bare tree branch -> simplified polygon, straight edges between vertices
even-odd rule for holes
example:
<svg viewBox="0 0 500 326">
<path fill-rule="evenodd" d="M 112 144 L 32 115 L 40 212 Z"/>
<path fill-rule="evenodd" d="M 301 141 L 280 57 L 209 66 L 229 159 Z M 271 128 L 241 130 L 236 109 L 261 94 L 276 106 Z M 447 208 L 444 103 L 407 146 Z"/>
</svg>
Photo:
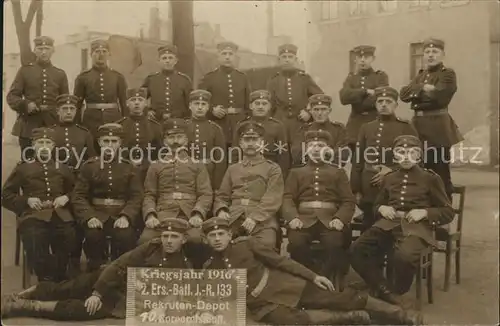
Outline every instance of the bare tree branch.
<svg viewBox="0 0 500 326">
<path fill-rule="evenodd" d="M 42 1 L 40 0 L 32 0 L 30 4 L 26 18 L 24 22 L 26 25 L 31 26 L 35 14 L 41 6 Z"/>
</svg>

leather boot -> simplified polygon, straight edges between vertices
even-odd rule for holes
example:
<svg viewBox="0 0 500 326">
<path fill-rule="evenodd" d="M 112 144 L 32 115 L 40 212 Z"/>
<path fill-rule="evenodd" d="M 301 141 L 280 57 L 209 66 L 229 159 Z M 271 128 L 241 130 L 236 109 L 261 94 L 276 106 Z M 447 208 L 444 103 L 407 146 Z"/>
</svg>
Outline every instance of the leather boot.
<svg viewBox="0 0 500 326">
<path fill-rule="evenodd" d="M 350 311 L 346 312 L 342 311 L 318 310 L 304 310 L 307 314 L 311 325 L 370 325 L 371 322 L 369 314 L 365 311 Z"/>
<path fill-rule="evenodd" d="M 49 312 L 54 311 L 57 302 L 47 302 L 35 300 L 31 300 L 23 299 L 16 295 L 3 295 L 1 302 L 2 305 L 1 310 L 1 318 L 18 317 L 22 316 L 29 317 L 43 317 Z"/>
<path fill-rule="evenodd" d="M 371 317 L 376 320 L 380 322 L 384 322 L 392 324 L 403 325 L 423 325 L 423 316 L 418 312 L 413 311 L 409 310 L 405 310 L 399 306 L 391 304 L 379 299 L 369 296 L 368 295 L 365 310 L 369 312 Z"/>
<path fill-rule="evenodd" d="M 398 295 L 389 290 L 387 287 L 382 285 L 376 290 L 374 294 L 380 299 L 389 303 L 403 307 L 405 304 L 404 300 Z"/>
</svg>

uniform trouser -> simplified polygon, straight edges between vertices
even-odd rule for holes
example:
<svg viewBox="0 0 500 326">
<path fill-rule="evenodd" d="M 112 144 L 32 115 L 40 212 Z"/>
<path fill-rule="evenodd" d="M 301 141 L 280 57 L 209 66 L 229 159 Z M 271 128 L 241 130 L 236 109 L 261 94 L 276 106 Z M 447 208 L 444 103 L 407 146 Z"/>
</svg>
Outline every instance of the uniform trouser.
<svg viewBox="0 0 500 326">
<path fill-rule="evenodd" d="M 66 274 L 70 253 L 74 250 L 75 242 L 75 235 L 74 222 L 64 222 L 54 213 L 50 222 L 47 222 L 31 218 L 22 222 L 20 226 L 20 232 L 24 248 L 26 252 L 29 266 L 32 266 L 39 280 L 62 280 L 66 278 Z M 51 248 L 52 254 L 49 252 Z"/>
<path fill-rule="evenodd" d="M 361 310 L 366 306 L 366 296 L 361 295 L 356 291 L 350 288 L 346 288 L 343 292 L 332 292 L 321 289 L 309 281 L 303 291 L 297 307 L 291 307 L 280 305 L 262 318 L 263 322 L 279 325 L 311 325 L 312 323 L 307 313 L 302 309 L 322 309 L 346 311 Z"/>
<path fill-rule="evenodd" d="M 85 233 L 84 249 L 89 261 L 88 270 L 95 270 L 105 263 L 108 257 L 107 252 L 108 246 L 106 240 L 106 236 L 111 236 L 111 260 L 114 260 L 123 254 L 135 248 L 137 236 L 135 230 L 130 226 L 126 228 L 113 228 L 114 220 L 110 218 L 103 224 L 103 228 L 89 228 L 87 224 L 84 225 L 84 235 Z"/>
<path fill-rule="evenodd" d="M 442 180 L 447 194 L 451 201 L 453 190 L 453 185 L 451 180 L 450 163 L 451 155 L 450 151 L 450 147 L 431 147 L 427 148 L 424 159 L 424 167 L 428 169 L 433 171 L 440 176 Z"/>
<path fill-rule="evenodd" d="M 259 221 L 250 234 L 242 227 L 245 218 L 244 214 L 236 220 L 231 224 L 231 230 L 233 235 L 233 239 L 243 236 L 250 236 L 256 239 L 260 243 L 268 246 L 276 249 L 277 241 L 277 229 L 270 227 L 259 225 Z"/>
<path fill-rule="evenodd" d="M 322 248 L 323 257 L 317 257 L 321 264 L 319 273 L 330 278 L 337 271 L 345 271 L 348 264 L 348 251 L 349 243 L 346 244 L 346 233 L 351 233 L 344 230 L 340 231 L 328 229 L 322 222 L 318 221 L 313 226 L 303 229 L 288 229 L 288 241 L 289 239 L 288 249 L 291 258 L 305 266 L 312 269 L 314 265 L 311 256 L 311 242 L 316 239 L 319 240 Z"/>
<path fill-rule="evenodd" d="M 364 202 L 360 203 L 359 208 L 363 211 L 362 226 L 363 232 L 373 226 L 377 219 L 377 217 L 374 211 L 374 204 L 369 202 Z"/>
<path fill-rule="evenodd" d="M 85 307 L 85 300 L 92 295 L 93 287 L 101 274 L 101 270 L 97 270 L 93 272 L 82 274 L 74 279 L 58 283 L 52 282 L 42 282 L 37 285 L 33 292 L 29 293 L 27 299 L 31 300 L 48 301 L 57 301 L 54 311 L 44 311 L 44 317 L 56 320 L 78 321 L 108 318 L 112 317 L 110 304 L 105 301 L 103 303 L 103 307 L 97 311 L 93 316 L 89 315 Z"/>
<path fill-rule="evenodd" d="M 32 142 L 31 138 L 19 137 L 18 140 L 21 152 L 21 160 L 26 160 L 30 159 L 34 157 L 34 151 L 35 150 L 31 149 L 32 143 Z"/>
<path fill-rule="evenodd" d="M 413 282 L 414 276 L 420 260 L 420 253 L 429 245 L 422 239 L 413 235 L 403 235 L 401 226 L 389 231 L 383 230 L 377 227 L 372 227 L 360 236 L 354 243 L 351 248 L 351 263 L 353 268 L 364 280 L 371 288 L 375 290 L 382 286 L 392 289 L 395 293 L 402 294 L 408 292 Z M 385 254 L 392 252 L 392 260 L 394 271 L 393 287 L 385 278 L 381 267 Z"/>
</svg>

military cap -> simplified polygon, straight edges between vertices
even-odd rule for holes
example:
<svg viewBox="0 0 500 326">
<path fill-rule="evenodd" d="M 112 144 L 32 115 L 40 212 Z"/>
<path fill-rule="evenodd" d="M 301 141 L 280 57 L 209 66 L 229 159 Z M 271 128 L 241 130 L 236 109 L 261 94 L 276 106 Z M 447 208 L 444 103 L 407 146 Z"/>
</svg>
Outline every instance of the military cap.
<svg viewBox="0 0 500 326">
<path fill-rule="evenodd" d="M 420 147 L 423 145 L 422 144 L 419 138 L 415 136 L 411 135 L 402 135 L 397 137 L 396 137 L 393 143 L 393 148 L 400 147 Z"/>
<path fill-rule="evenodd" d="M 325 130 L 320 129 L 318 130 L 312 130 L 306 131 L 305 136 L 305 141 L 306 143 L 310 141 L 324 141 L 328 143 L 330 143 L 331 139 L 332 138 L 330 133 L 329 132 Z"/>
<path fill-rule="evenodd" d="M 237 130 L 237 134 L 240 138 L 245 137 L 260 137 L 264 135 L 265 134 L 265 130 L 263 126 L 259 124 L 252 121 L 244 121 L 239 125 Z"/>
<path fill-rule="evenodd" d="M 383 87 L 378 87 L 374 89 L 375 94 L 374 94 L 376 98 L 381 97 L 390 97 L 397 101 L 399 97 L 398 95 L 398 91 L 395 89 L 391 87 L 387 86 L 381 86 Z"/>
<path fill-rule="evenodd" d="M 353 48 L 352 52 L 357 55 L 369 55 L 373 56 L 375 52 L 376 48 L 374 46 L 366 45 L 360 45 Z"/>
<path fill-rule="evenodd" d="M 319 105 L 323 105 L 330 106 L 332 102 L 332 97 L 328 95 L 324 94 L 316 94 L 309 97 L 309 104 L 312 106 Z"/>
<path fill-rule="evenodd" d="M 250 93 L 250 102 L 252 102 L 258 99 L 264 99 L 270 101 L 271 101 L 271 94 L 269 91 L 265 90 L 257 90 Z"/>
<path fill-rule="evenodd" d="M 58 106 L 60 106 L 69 104 L 74 105 L 76 106 L 79 100 L 79 97 L 69 94 L 62 94 L 58 96 L 57 95 L 56 102 Z"/>
<path fill-rule="evenodd" d="M 298 47 L 296 45 L 292 44 L 283 44 L 278 47 L 278 55 L 280 55 L 283 53 L 292 53 L 296 55 L 298 51 Z"/>
<path fill-rule="evenodd" d="M 186 133 L 187 131 L 187 124 L 185 120 L 176 118 L 172 118 L 174 119 L 169 119 L 164 122 L 163 127 L 163 131 L 165 135 L 168 135 L 182 133 Z"/>
<path fill-rule="evenodd" d="M 163 220 L 162 220 L 158 226 L 155 229 L 159 231 L 172 231 L 182 233 L 186 233 L 190 228 L 189 222 L 184 219 L 180 218 L 167 218 Z"/>
<path fill-rule="evenodd" d="M 54 44 L 54 39 L 50 38 L 52 37 L 44 36 L 39 36 L 34 39 L 34 43 L 35 47 L 38 46 L 53 46 Z"/>
<path fill-rule="evenodd" d="M 238 45 L 233 42 L 228 41 L 224 41 L 217 44 L 217 49 L 218 51 L 222 51 L 226 49 L 230 49 L 234 51 L 235 52 L 239 49 Z"/>
<path fill-rule="evenodd" d="M 210 92 L 202 89 L 197 89 L 195 90 L 194 90 L 190 93 L 189 100 L 192 101 L 198 100 L 203 101 L 210 102 L 212 95 Z"/>
<path fill-rule="evenodd" d="M 97 137 L 108 136 L 115 136 L 122 137 L 123 135 L 123 126 L 117 123 L 108 123 L 101 125 L 98 129 Z"/>
<path fill-rule="evenodd" d="M 434 38 L 428 38 L 430 39 L 426 39 L 423 43 L 423 47 L 424 49 L 429 47 L 432 48 L 438 48 L 442 50 L 444 50 L 445 44 L 446 43 L 442 40 Z"/>
<path fill-rule="evenodd" d="M 43 138 L 48 139 L 55 140 L 55 132 L 53 129 L 44 127 L 40 127 L 42 128 L 36 128 L 32 130 L 32 140 L 42 139 Z"/>
<path fill-rule="evenodd" d="M 127 99 L 133 98 L 136 97 L 140 97 L 146 99 L 147 99 L 147 89 L 145 88 L 130 88 L 132 89 L 127 89 Z"/>
<path fill-rule="evenodd" d="M 100 39 L 92 41 L 91 46 L 91 52 L 93 52 L 98 49 L 104 49 L 109 50 L 109 45 L 107 41 L 105 40 Z"/>
<path fill-rule="evenodd" d="M 179 54 L 178 53 L 178 50 L 176 45 L 168 43 L 170 44 L 163 45 L 158 48 L 158 55 L 162 55 L 165 53 L 171 53 L 175 55 Z"/>
<path fill-rule="evenodd" d="M 229 222 L 225 219 L 217 217 L 213 217 L 204 222 L 203 221 L 202 228 L 203 232 L 206 234 L 214 230 L 223 229 L 229 230 L 230 226 Z"/>
</svg>

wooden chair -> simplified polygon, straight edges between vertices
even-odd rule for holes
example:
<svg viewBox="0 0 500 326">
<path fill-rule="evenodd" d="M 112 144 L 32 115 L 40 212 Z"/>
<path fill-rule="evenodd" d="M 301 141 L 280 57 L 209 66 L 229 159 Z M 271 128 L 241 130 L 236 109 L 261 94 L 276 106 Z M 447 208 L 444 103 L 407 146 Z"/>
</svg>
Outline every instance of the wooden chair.
<svg viewBox="0 0 500 326">
<path fill-rule="evenodd" d="M 463 217 L 466 191 L 466 187 L 462 185 L 454 185 L 453 193 L 454 197 L 458 196 L 458 208 L 453 208 L 456 216 L 456 226 L 455 231 L 451 230 L 451 224 L 446 227 L 440 227 L 436 228 L 436 241 L 441 245 L 433 250 L 436 252 L 445 254 L 445 268 L 444 291 L 449 291 L 451 271 L 451 259 L 454 254 L 455 256 L 455 278 L 456 284 L 460 284 L 460 262 L 462 230 Z"/>
</svg>

